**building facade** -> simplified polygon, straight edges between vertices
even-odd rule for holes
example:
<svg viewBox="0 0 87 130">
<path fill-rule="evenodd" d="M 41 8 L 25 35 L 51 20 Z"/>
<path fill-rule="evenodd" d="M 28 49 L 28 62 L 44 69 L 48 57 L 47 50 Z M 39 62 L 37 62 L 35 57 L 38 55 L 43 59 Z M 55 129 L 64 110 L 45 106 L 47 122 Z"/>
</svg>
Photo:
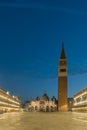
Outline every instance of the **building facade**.
<svg viewBox="0 0 87 130">
<path fill-rule="evenodd" d="M 68 98 L 68 111 L 72 111 L 73 103 L 74 103 L 74 99 L 72 98 Z"/>
<path fill-rule="evenodd" d="M 67 64 L 67 60 L 64 49 L 64 44 L 62 44 L 62 49 L 59 61 L 58 66 L 58 111 L 68 111 L 68 101 L 67 92 L 68 94 L 67 89 L 67 81 L 68 77 L 67 79 L 68 75 L 67 67 L 68 69 Z"/>
<path fill-rule="evenodd" d="M 16 111 L 20 111 L 21 107 L 21 103 L 20 98 L 19 98 L 16 96 L 11 95 L 9 92 L 4 90 L 5 89 L 0 88 L 0 112 L 7 112 Z"/>
<path fill-rule="evenodd" d="M 57 106 L 55 97 L 53 97 L 50 101 L 48 98 L 47 94 L 45 94 L 39 99 L 40 98 L 36 98 L 36 99 L 29 102 L 28 106 L 28 110 L 31 111 L 39 111 L 50 112 L 57 111 Z"/>
<path fill-rule="evenodd" d="M 86 111 L 87 113 L 87 88 L 86 88 L 82 90 L 81 91 L 74 95 L 74 103 L 72 109 L 72 111 L 76 111 L 85 112 Z"/>
</svg>

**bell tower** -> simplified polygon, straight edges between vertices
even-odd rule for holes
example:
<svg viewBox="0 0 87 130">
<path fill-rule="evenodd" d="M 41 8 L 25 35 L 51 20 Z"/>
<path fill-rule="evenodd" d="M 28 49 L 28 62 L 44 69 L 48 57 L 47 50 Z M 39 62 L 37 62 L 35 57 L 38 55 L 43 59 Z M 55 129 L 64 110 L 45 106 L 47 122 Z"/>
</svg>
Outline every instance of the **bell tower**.
<svg viewBox="0 0 87 130">
<path fill-rule="evenodd" d="M 68 111 L 68 103 L 67 92 L 68 94 L 67 89 L 67 78 L 68 74 L 67 69 L 68 68 L 67 65 L 67 60 L 64 49 L 64 43 L 62 43 L 62 49 L 59 61 L 58 66 L 58 111 Z"/>
</svg>

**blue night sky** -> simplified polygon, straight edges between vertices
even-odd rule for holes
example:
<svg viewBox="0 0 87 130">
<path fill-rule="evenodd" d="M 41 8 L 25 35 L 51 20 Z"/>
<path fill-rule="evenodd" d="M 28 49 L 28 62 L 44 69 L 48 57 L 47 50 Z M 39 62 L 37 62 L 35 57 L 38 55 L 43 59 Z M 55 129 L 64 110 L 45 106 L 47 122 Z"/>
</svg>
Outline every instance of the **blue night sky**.
<svg viewBox="0 0 87 130">
<path fill-rule="evenodd" d="M 55 96 L 57 98 L 58 85 L 57 72 L 58 66 L 58 62 L 61 50 L 62 45 L 62 41 L 64 41 L 65 52 L 66 52 L 68 63 L 68 96 L 71 97 L 76 93 L 87 86 L 87 79 L 86 81 L 87 75 L 87 0 L 30 0 L 0 0 L 0 86 L 4 89 L 10 91 L 13 95 L 17 95 L 21 96 L 23 100 L 29 100 L 34 98 L 37 96 L 41 96 L 45 91 L 49 97 Z"/>
</svg>

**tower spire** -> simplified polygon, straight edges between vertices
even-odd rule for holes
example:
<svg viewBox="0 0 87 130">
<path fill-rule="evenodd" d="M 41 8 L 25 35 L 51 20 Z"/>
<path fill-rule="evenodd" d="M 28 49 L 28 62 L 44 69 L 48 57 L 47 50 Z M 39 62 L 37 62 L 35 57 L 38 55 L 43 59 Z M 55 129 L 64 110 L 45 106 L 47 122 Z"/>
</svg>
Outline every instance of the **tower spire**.
<svg viewBox="0 0 87 130">
<path fill-rule="evenodd" d="M 66 57 L 64 47 L 64 42 L 62 42 L 62 49 L 60 57 L 60 59 L 65 59 Z"/>
</svg>

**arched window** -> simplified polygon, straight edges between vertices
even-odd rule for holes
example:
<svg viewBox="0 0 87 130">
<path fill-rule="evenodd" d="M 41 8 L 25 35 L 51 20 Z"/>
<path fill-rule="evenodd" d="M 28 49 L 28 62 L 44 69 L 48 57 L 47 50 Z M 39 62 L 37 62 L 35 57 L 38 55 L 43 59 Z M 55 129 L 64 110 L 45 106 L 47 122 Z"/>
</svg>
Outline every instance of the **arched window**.
<svg viewBox="0 0 87 130">
<path fill-rule="evenodd" d="M 38 110 L 38 108 L 39 107 L 35 106 L 35 110 Z"/>
<path fill-rule="evenodd" d="M 46 106 L 46 112 L 49 112 L 49 106 Z"/>
</svg>

